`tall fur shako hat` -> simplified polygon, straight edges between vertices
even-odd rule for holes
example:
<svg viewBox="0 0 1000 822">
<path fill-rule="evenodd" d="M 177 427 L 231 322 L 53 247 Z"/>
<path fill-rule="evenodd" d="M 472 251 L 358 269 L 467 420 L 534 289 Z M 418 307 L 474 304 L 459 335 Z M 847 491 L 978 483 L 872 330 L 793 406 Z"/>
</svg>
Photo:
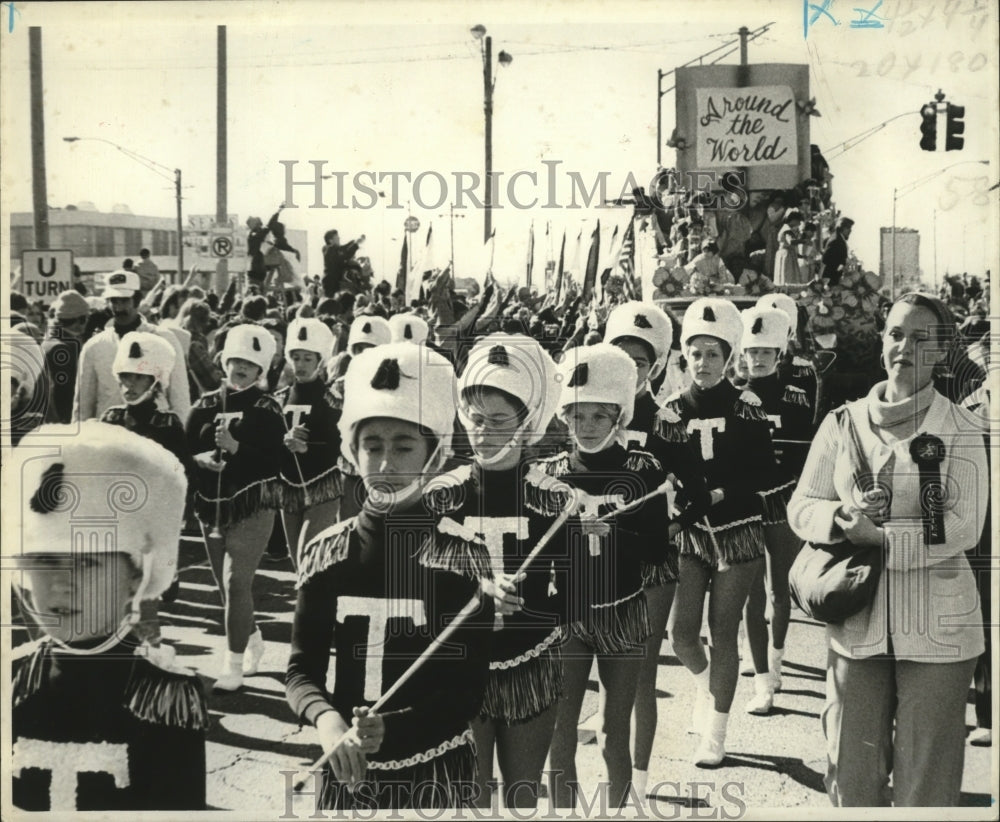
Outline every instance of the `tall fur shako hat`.
<svg viewBox="0 0 1000 822">
<path fill-rule="evenodd" d="M 621 426 L 627 426 L 633 415 L 637 369 L 632 359 L 622 350 L 607 343 L 599 343 L 592 346 L 580 346 L 570 349 L 557 369 L 562 386 L 559 406 L 561 415 L 569 405 L 586 402 L 615 404 L 622 409 Z"/>
<path fill-rule="evenodd" d="M 615 307 L 608 316 L 604 338 L 604 342 L 611 343 L 626 337 L 634 337 L 646 343 L 652 349 L 654 360 L 651 366 L 661 367 L 665 364 L 673 338 L 673 327 L 668 316 L 657 306 L 637 301 L 631 301 Z"/>
<path fill-rule="evenodd" d="M 259 366 L 265 374 L 270 367 L 276 350 L 276 341 L 269 331 L 261 325 L 251 324 L 242 324 L 230 328 L 226 336 L 221 358 L 224 366 L 229 359 L 236 358 L 246 360 Z"/>
<path fill-rule="evenodd" d="M 798 306 L 795 300 L 787 294 L 777 292 L 775 293 L 767 294 L 760 297 L 756 304 L 757 307 L 779 309 L 785 313 L 789 322 L 788 336 L 793 337 L 797 331 L 799 317 Z"/>
<path fill-rule="evenodd" d="M 152 440 L 121 427 L 90 420 L 76 425 L 48 424 L 27 435 L 14 451 L 10 470 L 20 486 L 20 553 L 75 554 L 81 550 L 105 553 L 124 552 L 145 575 L 141 598 L 156 599 L 169 587 L 175 575 L 187 485 L 184 469 L 177 457 Z"/>
<path fill-rule="evenodd" d="M 493 333 L 479 340 L 471 350 L 459 381 L 460 394 L 473 387 L 495 388 L 513 396 L 523 403 L 528 412 L 524 425 L 527 445 L 536 444 L 544 435 L 559 403 L 560 391 L 556 365 L 537 340 L 523 334 Z"/>
<path fill-rule="evenodd" d="M 426 346 L 417 346 L 407 343 L 392 343 L 363 351 L 352 359 L 344 379 L 344 403 L 338 426 L 341 434 L 341 449 L 345 458 L 356 465 L 356 439 L 360 423 L 371 418 L 388 418 L 411 422 L 426 428 L 442 440 L 442 452 L 449 456 L 456 412 L 456 383 L 452 364 L 444 357 Z"/>
<path fill-rule="evenodd" d="M 789 334 L 789 320 L 785 312 L 777 308 L 768 308 L 757 305 L 740 313 L 743 325 L 741 345 L 743 350 L 754 347 L 763 348 L 774 348 L 783 353 L 787 347 Z"/>
<path fill-rule="evenodd" d="M 685 312 L 682 323 L 681 346 L 686 347 L 691 339 L 697 336 L 710 336 L 725 342 L 733 353 L 738 350 L 742 334 L 742 323 L 739 311 L 732 302 L 721 298 L 703 297 L 694 301 Z"/>
<path fill-rule="evenodd" d="M 170 376 L 176 361 L 176 354 L 171 344 L 157 334 L 135 331 L 126 333 L 121 339 L 112 366 L 112 372 L 117 376 L 123 373 L 132 373 L 152 376 L 164 390 L 169 386 Z"/>
<path fill-rule="evenodd" d="M 322 363 L 332 355 L 335 342 L 334 335 L 328 326 L 320 320 L 313 318 L 296 318 L 288 326 L 285 344 L 285 358 L 291 360 L 291 351 L 302 350 L 318 354 Z"/>
<path fill-rule="evenodd" d="M 429 327 L 427 322 L 416 314 L 412 313 L 394 314 L 388 321 L 392 337 L 392 342 L 409 342 L 415 344 L 422 344 L 429 337 Z"/>
<path fill-rule="evenodd" d="M 365 343 L 376 346 L 386 345 L 392 341 L 392 333 L 388 321 L 376 315 L 359 315 L 354 318 L 350 328 L 347 349 L 348 353 L 353 353 L 353 348 L 356 344 Z"/>
</svg>

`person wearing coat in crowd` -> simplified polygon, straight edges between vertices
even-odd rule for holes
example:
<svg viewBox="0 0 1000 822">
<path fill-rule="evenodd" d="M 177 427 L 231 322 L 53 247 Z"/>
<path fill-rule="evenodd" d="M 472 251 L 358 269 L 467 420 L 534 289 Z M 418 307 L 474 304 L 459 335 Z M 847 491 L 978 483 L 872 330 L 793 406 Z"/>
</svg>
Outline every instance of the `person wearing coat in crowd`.
<svg viewBox="0 0 1000 822">
<path fill-rule="evenodd" d="M 898 298 L 890 310 L 882 340 L 882 359 L 888 375 L 864 397 L 827 416 L 816 435 L 799 482 L 788 505 L 788 521 L 800 538 L 821 544 L 847 539 L 856 546 L 881 546 L 884 565 L 872 603 L 841 623 L 828 625 L 827 695 L 823 718 L 828 760 L 825 787 L 834 806 L 942 807 L 959 805 L 964 759 L 966 701 L 977 658 L 985 648 L 977 584 L 966 554 L 980 539 L 989 496 L 987 456 L 978 417 L 934 391 L 934 370 L 943 362 L 956 328 L 949 309 L 938 299 L 913 292 Z M 845 426 L 854 426 L 866 465 L 855 464 Z"/>
<path fill-rule="evenodd" d="M 120 402 L 120 388 L 112 370 L 121 337 L 132 330 L 157 334 L 167 340 L 174 348 L 176 357 L 165 396 L 167 406 L 184 422 L 192 408 L 183 352 L 179 341 L 171 332 L 147 323 L 138 312 L 139 277 L 135 272 L 117 271 L 108 275 L 102 296 L 110 305 L 114 317 L 102 330 L 86 341 L 80 353 L 76 391 L 74 399 L 73 420 L 78 421 L 100 417 L 108 408 Z"/>
</svg>

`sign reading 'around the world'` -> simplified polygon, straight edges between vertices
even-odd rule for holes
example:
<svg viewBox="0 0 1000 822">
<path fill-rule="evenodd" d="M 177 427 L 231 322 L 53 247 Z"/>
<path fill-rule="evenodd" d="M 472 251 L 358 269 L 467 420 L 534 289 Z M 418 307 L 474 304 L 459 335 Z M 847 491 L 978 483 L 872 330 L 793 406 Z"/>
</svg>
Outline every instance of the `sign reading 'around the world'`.
<svg viewBox="0 0 1000 822">
<path fill-rule="evenodd" d="M 798 155 L 795 96 L 790 86 L 770 86 L 696 88 L 696 137 L 697 167 L 702 168 L 721 168 L 795 164 Z"/>
</svg>

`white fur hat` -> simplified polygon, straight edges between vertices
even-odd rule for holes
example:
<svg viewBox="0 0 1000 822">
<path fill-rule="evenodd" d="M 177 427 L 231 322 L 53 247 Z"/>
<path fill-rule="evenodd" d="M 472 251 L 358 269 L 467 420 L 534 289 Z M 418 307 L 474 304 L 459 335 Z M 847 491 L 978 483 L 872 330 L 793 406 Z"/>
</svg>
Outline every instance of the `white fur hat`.
<svg viewBox="0 0 1000 822">
<path fill-rule="evenodd" d="M 269 331 L 262 326 L 254 324 L 242 324 L 233 327 L 228 330 L 221 356 L 223 366 L 232 358 L 242 359 L 258 365 L 265 375 L 271 365 L 276 349 L 276 341 Z"/>
<path fill-rule="evenodd" d="M 776 292 L 761 296 L 756 305 L 765 308 L 774 308 L 782 310 L 788 318 L 790 324 L 788 333 L 790 338 L 797 333 L 799 318 L 798 305 L 794 299 L 788 295 L 780 292 Z"/>
<path fill-rule="evenodd" d="M 556 366 L 550 356 L 535 339 L 521 334 L 493 333 L 479 340 L 471 350 L 459 382 L 459 393 L 474 387 L 495 388 L 513 396 L 523 403 L 528 412 L 523 430 L 529 435 L 526 440 L 529 445 L 537 443 L 544 435 L 559 403 L 560 391 Z"/>
<path fill-rule="evenodd" d="M 112 371 L 116 376 L 122 373 L 134 373 L 152 376 L 165 390 L 169 385 L 170 375 L 176 361 L 176 354 L 171 344 L 158 335 L 150 332 L 135 332 L 126 333 L 120 340 L 115 358 L 112 365 Z"/>
<path fill-rule="evenodd" d="M 392 342 L 409 342 L 415 344 L 422 344 L 429 337 L 429 325 L 423 318 L 413 313 L 394 314 L 388 321 L 392 335 Z"/>
<path fill-rule="evenodd" d="M 353 354 L 353 347 L 359 343 L 365 343 L 376 346 L 384 345 L 392 342 L 392 333 L 388 321 L 378 315 L 360 315 L 355 317 L 351 324 L 348 338 L 347 351 Z"/>
<path fill-rule="evenodd" d="M 338 426 L 342 437 L 341 450 L 346 459 L 356 464 L 355 440 L 359 423 L 370 418 L 391 418 L 421 425 L 443 440 L 442 453 L 449 456 L 456 411 L 456 386 L 454 370 L 450 362 L 432 349 L 407 343 L 392 343 L 363 351 L 352 358 L 344 379 L 344 403 Z"/>
<path fill-rule="evenodd" d="M 335 342 L 334 334 L 327 325 L 319 319 L 311 318 L 296 318 L 288 326 L 285 345 L 285 358 L 290 360 L 292 350 L 300 350 L 315 353 L 320 357 L 320 361 L 324 362 L 332 355 Z"/>
<path fill-rule="evenodd" d="M 705 335 L 722 340 L 728 344 L 732 352 L 737 352 L 742 335 L 742 323 L 739 310 L 732 302 L 723 298 L 703 297 L 694 301 L 685 312 L 682 323 L 681 345 L 685 348 L 693 337 Z"/>
<path fill-rule="evenodd" d="M 774 348 L 784 353 L 788 343 L 789 320 L 785 312 L 777 308 L 768 308 L 757 305 L 741 312 L 743 331 L 741 346 L 744 350 L 752 347 L 767 348 Z"/>
<path fill-rule="evenodd" d="M 155 599 L 170 586 L 176 571 L 179 539 L 183 522 L 187 479 L 179 459 L 152 440 L 121 427 L 91 420 L 75 425 L 48 424 L 25 436 L 13 453 L 11 476 L 20 488 L 19 531 L 20 553 L 122 552 L 128 554 L 139 569 L 144 569 L 145 586 L 141 598 Z"/>
<path fill-rule="evenodd" d="M 611 343 L 625 337 L 634 337 L 646 343 L 653 350 L 654 362 L 650 366 L 662 366 L 665 362 L 671 346 L 673 337 L 673 326 L 668 316 L 657 306 L 637 301 L 630 301 L 615 307 L 608 316 L 604 338 L 604 342 Z"/>
<path fill-rule="evenodd" d="M 562 386 L 559 405 L 561 413 L 569 405 L 586 402 L 614 404 L 622 408 L 622 425 L 626 426 L 631 420 L 633 415 L 637 369 L 632 359 L 622 350 L 607 343 L 601 343 L 591 346 L 579 346 L 569 350 L 557 369 Z"/>
</svg>

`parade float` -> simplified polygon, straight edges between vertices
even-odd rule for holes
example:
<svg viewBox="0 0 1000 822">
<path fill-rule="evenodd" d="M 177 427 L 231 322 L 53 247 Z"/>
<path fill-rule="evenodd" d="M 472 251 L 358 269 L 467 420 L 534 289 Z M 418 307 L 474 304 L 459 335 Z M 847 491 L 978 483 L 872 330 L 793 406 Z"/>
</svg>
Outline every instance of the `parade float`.
<svg viewBox="0 0 1000 822">
<path fill-rule="evenodd" d="M 683 66 L 675 70 L 676 120 L 667 146 L 675 151 L 675 167 L 659 169 L 645 212 L 654 216 L 658 251 L 654 300 L 677 316 L 698 296 L 715 295 L 731 299 L 741 310 L 755 303 L 764 294 L 777 290 L 794 298 L 800 309 L 798 340 L 801 355 L 812 360 L 819 375 L 835 390 L 826 400 L 835 402 L 865 389 L 879 373 L 879 321 L 887 298 L 880 275 L 866 270 L 851 253 L 835 286 L 822 277 L 822 248 L 834 234 L 839 213 L 833 200 L 832 175 L 819 149 L 810 142 L 810 120 L 821 115 L 809 93 L 809 66 L 793 64 Z M 794 276 L 790 279 L 775 271 L 776 239 L 786 214 L 793 208 L 803 213 Z"/>
</svg>

